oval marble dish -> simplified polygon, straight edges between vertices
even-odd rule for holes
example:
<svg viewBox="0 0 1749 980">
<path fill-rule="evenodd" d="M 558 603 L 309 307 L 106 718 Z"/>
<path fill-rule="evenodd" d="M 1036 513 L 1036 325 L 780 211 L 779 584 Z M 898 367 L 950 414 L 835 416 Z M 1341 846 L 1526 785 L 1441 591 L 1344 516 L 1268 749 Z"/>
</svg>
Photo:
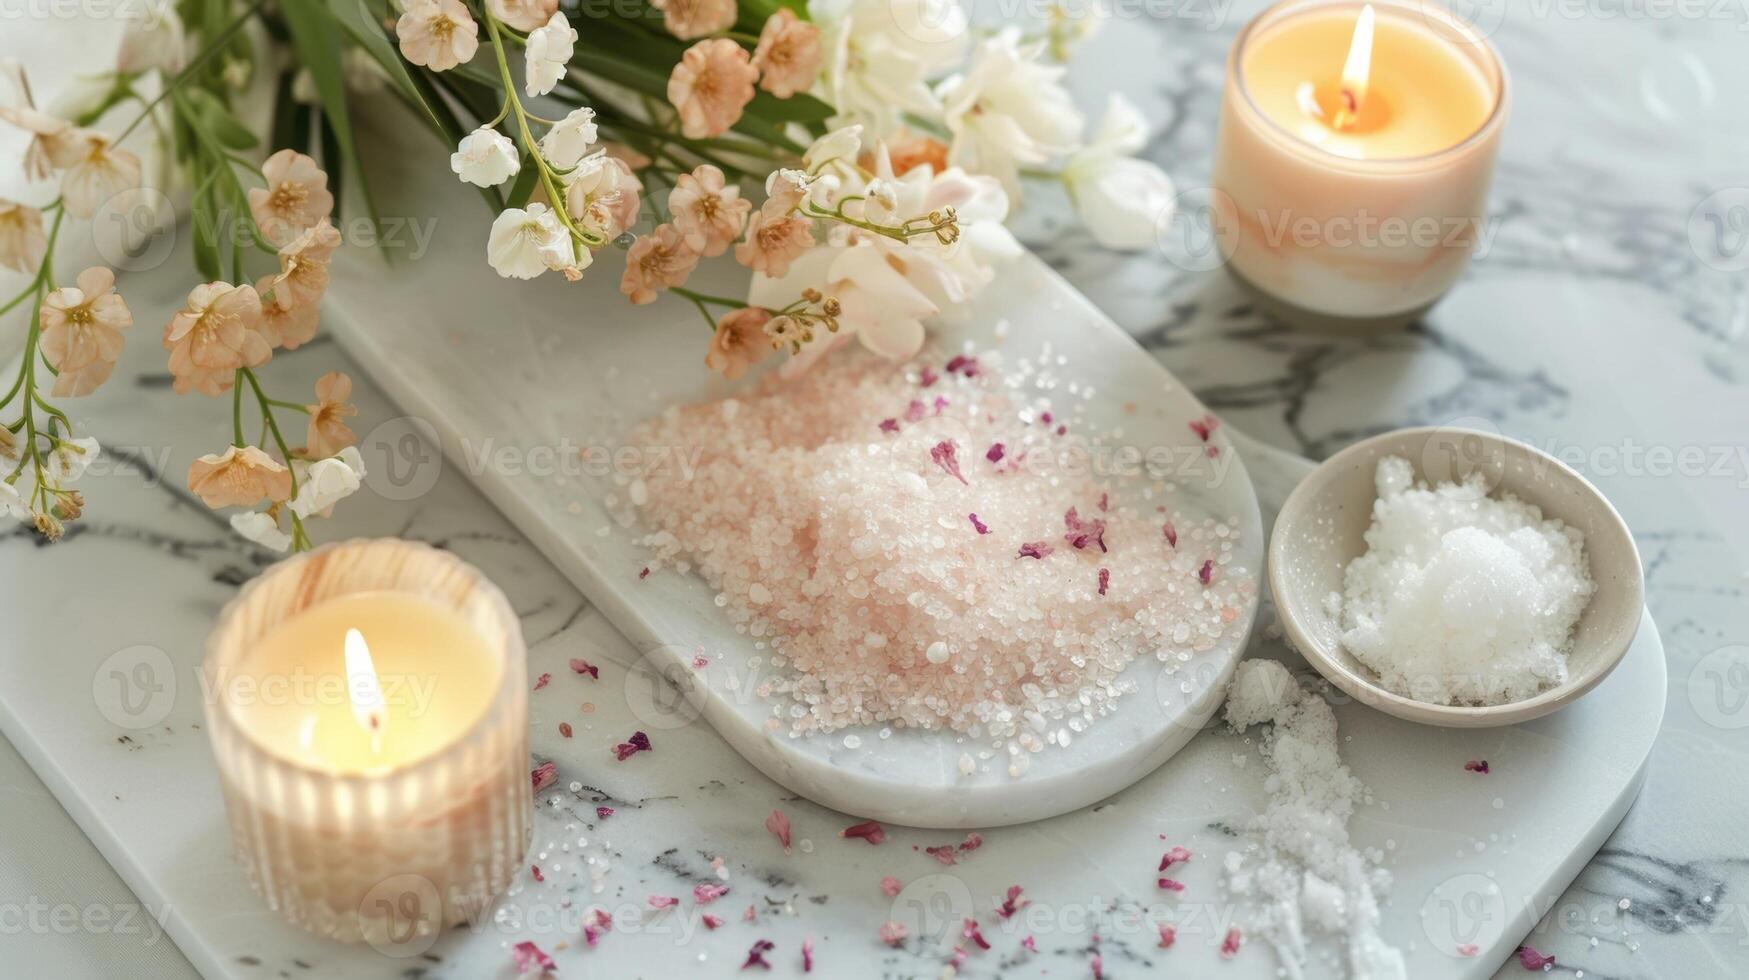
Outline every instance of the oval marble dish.
<svg viewBox="0 0 1749 980">
<path fill-rule="evenodd" d="M 1424 724 L 1464 728 L 1494 727 L 1528 721 L 1562 708 L 1597 686 L 1622 659 L 1641 624 L 1644 599 L 1643 574 L 1633 536 L 1615 508 L 1581 475 L 1545 452 L 1495 433 L 1447 427 L 1390 431 L 1350 446 L 1319 465 L 1287 498 L 1273 528 L 1269 551 L 1269 582 L 1285 630 L 1297 649 L 1325 677 L 1355 699 L 1397 717 Z M 1409 460 L 1418 481 L 1459 482 L 1478 472 L 1489 494 L 1509 493 L 1541 508 L 1545 517 L 1559 519 L 1583 533 L 1586 557 L 1597 588 L 1575 628 L 1567 681 L 1517 703 L 1479 706 L 1436 704 L 1409 698 L 1380 687 L 1375 674 L 1342 646 L 1338 621 L 1326 605 L 1326 596 L 1342 592 L 1347 565 L 1366 550 L 1365 538 L 1376 498 L 1375 473 L 1379 460 L 1392 454 Z"/>
</svg>

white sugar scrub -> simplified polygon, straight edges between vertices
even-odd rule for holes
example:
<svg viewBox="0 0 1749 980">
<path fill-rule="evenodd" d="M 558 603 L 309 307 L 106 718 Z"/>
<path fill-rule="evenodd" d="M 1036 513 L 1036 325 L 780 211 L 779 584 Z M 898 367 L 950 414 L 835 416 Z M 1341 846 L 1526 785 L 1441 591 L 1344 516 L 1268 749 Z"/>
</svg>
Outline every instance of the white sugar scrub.
<svg viewBox="0 0 1749 980">
<path fill-rule="evenodd" d="M 1375 476 L 1378 495 L 1365 539 L 1369 549 L 1346 568 L 1344 596 L 1332 596 L 1331 605 L 1341 605 L 1342 644 L 1392 692 L 1431 704 L 1489 705 L 1519 702 L 1567 680 L 1573 630 L 1595 589 L 1580 532 L 1508 493 L 1490 498 L 1476 473 L 1463 483 L 1417 484 L 1409 461 L 1393 456 L 1380 460 Z"/>
<path fill-rule="evenodd" d="M 1312 940 L 1324 937 L 1339 939 L 1346 954 L 1348 975 L 1366 980 L 1400 980 L 1407 975 L 1403 955 L 1380 935 L 1380 897 L 1392 883 L 1389 872 L 1378 866 L 1382 853 L 1357 849 L 1349 839 L 1348 822 L 1367 790 L 1340 760 L 1336 718 L 1329 704 L 1317 692 L 1306 690 L 1281 663 L 1269 660 L 1248 660 L 1238 665 L 1225 707 L 1225 719 L 1236 731 L 1260 725 L 1261 754 L 1267 770 L 1268 807 L 1243 828 L 1253 841 L 1246 851 L 1229 851 L 1222 870 L 1226 893 L 1246 906 L 1254 929 L 1276 950 L 1284 975 L 1297 978 L 1305 973 Z"/>
<path fill-rule="evenodd" d="M 903 365 L 844 349 L 794 379 L 769 374 L 748 391 L 712 402 L 670 408 L 631 435 L 632 444 L 678 447 L 698 457 L 685 474 L 643 481 L 623 517 L 642 526 L 653 569 L 699 574 L 716 592 L 726 625 L 768 646 L 775 675 L 761 678 L 757 691 L 774 702 L 766 729 L 798 737 L 864 725 L 940 729 L 991 742 L 1013 777 L 1027 770 L 1029 754 L 1067 744 L 1139 686 L 1121 675 L 1136 657 L 1156 657 L 1172 670 L 1244 626 L 1242 613 L 1255 596 L 1255 573 L 1237 562 L 1238 518 L 1181 512 L 1169 477 L 1142 466 L 1126 477 L 1106 477 L 1088 450 L 1119 434 L 1094 432 L 1083 408 L 1092 395 L 1061 377 L 1062 356 L 1049 351 L 1007 366 L 999 353 L 925 354 Z"/>
</svg>

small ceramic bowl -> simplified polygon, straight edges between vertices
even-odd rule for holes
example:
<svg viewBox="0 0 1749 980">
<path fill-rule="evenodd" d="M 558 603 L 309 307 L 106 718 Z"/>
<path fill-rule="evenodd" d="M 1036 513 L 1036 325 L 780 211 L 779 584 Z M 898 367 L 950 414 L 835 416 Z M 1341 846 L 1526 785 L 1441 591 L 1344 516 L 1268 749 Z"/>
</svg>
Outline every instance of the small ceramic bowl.
<svg viewBox="0 0 1749 980">
<path fill-rule="evenodd" d="M 1294 645 L 1323 676 L 1357 700 L 1404 720 L 1446 727 L 1493 727 L 1528 721 L 1564 707 L 1600 683 L 1625 655 L 1641 623 L 1644 585 L 1640 558 L 1628 527 L 1609 501 L 1581 475 L 1543 451 L 1493 433 L 1443 427 L 1404 429 L 1375 436 L 1347 448 L 1320 464 L 1289 496 L 1276 519 L 1268 551 L 1268 579 L 1283 626 Z M 1353 657 L 1340 642 L 1340 623 L 1327 607 L 1329 593 L 1343 591 L 1345 567 L 1367 549 L 1364 538 L 1376 499 L 1375 472 L 1379 460 L 1392 454 L 1408 459 L 1419 479 L 1434 483 L 1461 481 L 1479 470 L 1490 495 L 1510 493 L 1583 532 L 1585 555 L 1597 588 L 1576 626 L 1566 682 L 1523 701 L 1487 706 L 1446 705 L 1415 700 L 1383 689 L 1372 671 Z"/>
</svg>

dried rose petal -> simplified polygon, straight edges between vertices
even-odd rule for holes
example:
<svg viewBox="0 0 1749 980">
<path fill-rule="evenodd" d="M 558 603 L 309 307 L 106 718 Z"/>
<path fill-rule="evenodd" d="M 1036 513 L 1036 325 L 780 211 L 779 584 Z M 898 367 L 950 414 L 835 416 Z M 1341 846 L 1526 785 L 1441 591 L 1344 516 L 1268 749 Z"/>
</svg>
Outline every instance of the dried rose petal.
<svg viewBox="0 0 1749 980">
<path fill-rule="evenodd" d="M 1110 582 L 1110 573 L 1108 568 L 1102 567 L 1098 570 L 1098 594 L 1102 596 L 1106 595 L 1108 591 Z"/>
<path fill-rule="evenodd" d="M 634 754 L 653 750 L 651 743 L 647 735 L 641 731 L 636 731 L 626 742 L 615 745 L 614 752 L 618 761 L 624 761 Z"/>
<path fill-rule="evenodd" d="M 584 939 L 588 948 L 595 948 L 598 944 L 602 931 L 593 925 L 585 924 L 582 930 Z"/>
<path fill-rule="evenodd" d="M 1053 553 L 1054 549 L 1050 544 L 1041 541 L 1024 543 L 1020 547 L 1017 557 L 1041 559 Z"/>
<path fill-rule="evenodd" d="M 557 967 L 552 958 L 532 941 L 523 941 L 513 945 L 512 954 L 518 973 L 526 973 L 530 968 L 538 966 L 542 971 L 552 971 Z"/>
<path fill-rule="evenodd" d="M 549 761 L 538 765 L 531 773 L 533 789 L 537 793 L 557 782 L 557 768 L 556 763 Z"/>
<path fill-rule="evenodd" d="M 962 937 L 972 942 L 982 949 L 987 950 L 991 948 L 990 943 L 982 936 L 980 928 L 975 918 L 968 917 L 963 920 L 962 929 Z"/>
<path fill-rule="evenodd" d="M 1003 443 L 998 442 L 992 444 L 985 454 L 987 460 L 992 463 L 997 463 L 1005 456 L 1005 448 Z"/>
<path fill-rule="evenodd" d="M 1009 887 L 1006 892 L 1005 899 L 996 909 L 996 913 L 1000 918 L 1007 919 L 1011 917 L 1021 908 L 1031 903 L 1021 899 L 1022 887 L 1018 884 Z"/>
<path fill-rule="evenodd" d="M 742 915 L 743 921 L 751 922 L 756 920 L 756 912 L 753 904 L 749 904 Z"/>
<path fill-rule="evenodd" d="M 895 947 L 899 946 L 908 934 L 907 929 L 900 923 L 889 921 L 880 926 L 878 933 L 880 940 L 887 945 Z"/>
<path fill-rule="evenodd" d="M 972 513 L 967 515 L 971 523 L 979 535 L 985 535 L 991 532 L 988 527 L 984 522 L 980 520 L 976 513 Z"/>
<path fill-rule="evenodd" d="M 1102 980 L 1103 976 L 1103 961 L 1102 956 L 1096 952 L 1092 954 L 1090 966 L 1093 980 Z"/>
<path fill-rule="evenodd" d="M 811 972 L 813 965 L 813 944 L 811 938 L 804 938 L 801 946 L 801 950 L 803 967 L 803 972 Z"/>
<path fill-rule="evenodd" d="M 1545 955 L 1531 947 L 1525 945 L 1517 948 L 1517 956 L 1522 967 L 1527 970 L 1542 970 L 1555 965 L 1557 959 L 1552 955 Z"/>
<path fill-rule="evenodd" d="M 567 738 L 573 737 L 573 730 L 571 725 L 567 722 L 560 722 L 558 726 L 558 730 L 562 737 Z"/>
<path fill-rule="evenodd" d="M 650 570 L 648 566 L 644 566 L 640 571 L 638 576 L 639 580 L 644 580 L 649 576 Z"/>
<path fill-rule="evenodd" d="M 939 380 L 939 375 L 932 368 L 925 366 L 921 369 L 920 376 L 920 386 L 926 388 L 931 386 Z"/>
<path fill-rule="evenodd" d="M 546 686 L 551 680 L 551 673 L 542 673 L 537 678 L 533 686 L 532 690 L 538 691 Z"/>
<path fill-rule="evenodd" d="M 728 885 L 708 883 L 700 883 L 694 886 L 693 895 L 696 903 L 700 905 L 708 904 L 727 894 L 730 890 Z"/>
<path fill-rule="evenodd" d="M 616 812 L 614 808 L 606 806 L 598 806 L 595 811 L 599 819 L 605 819 L 611 817 Z"/>
<path fill-rule="evenodd" d="M 869 821 L 845 828 L 838 833 L 841 838 L 860 838 L 865 840 L 871 845 L 878 845 L 884 841 L 885 837 L 884 829 L 880 823 L 873 821 Z"/>
<path fill-rule="evenodd" d="M 569 662 L 570 669 L 575 673 L 580 675 L 586 674 L 599 681 L 599 668 L 580 658 L 572 658 Z"/>
<path fill-rule="evenodd" d="M 946 372 L 950 374 L 962 373 L 967 377 L 972 377 L 977 373 L 978 367 L 976 358 L 963 354 L 952 357 L 945 365 Z"/>
<path fill-rule="evenodd" d="M 942 396 L 937 396 L 933 401 L 934 414 L 939 416 L 943 410 L 949 406 L 949 400 Z"/>
<path fill-rule="evenodd" d="M 1173 864 L 1186 862 L 1191 859 L 1192 853 L 1187 848 L 1180 846 L 1175 846 L 1163 855 L 1157 870 L 1164 871 Z"/>
<path fill-rule="evenodd" d="M 923 402 L 916 400 L 910 400 L 905 416 L 906 421 L 911 422 L 916 422 L 921 420 L 925 417 L 926 411 L 926 407 Z"/>
<path fill-rule="evenodd" d="M 1201 419 L 1193 420 L 1188 423 L 1190 428 L 1199 438 L 1203 442 L 1208 442 L 1212 433 L 1219 427 L 1219 420 L 1211 414 L 1205 414 Z"/>
<path fill-rule="evenodd" d="M 974 851 L 980 848 L 983 844 L 983 839 L 981 835 L 976 832 L 970 832 L 959 846 L 959 850 L 967 852 Z"/>
<path fill-rule="evenodd" d="M 707 913 L 701 916 L 701 921 L 706 928 L 713 931 L 723 925 L 725 920 L 715 915 Z"/>
<path fill-rule="evenodd" d="M 898 895 L 902 889 L 901 882 L 896 878 L 892 876 L 886 876 L 881 879 L 880 886 L 883 893 L 889 897 L 894 897 Z"/>
<path fill-rule="evenodd" d="M 1064 536 L 1065 540 L 1075 549 L 1084 549 L 1090 544 L 1097 544 L 1102 553 L 1106 552 L 1107 548 L 1103 538 L 1106 526 L 1102 519 L 1084 520 L 1079 516 L 1077 508 L 1071 506 L 1064 516 L 1065 525 L 1068 529 Z"/>
<path fill-rule="evenodd" d="M 1232 959 L 1240 949 L 1242 938 L 1240 930 L 1236 926 L 1228 929 L 1223 939 L 1220 949 L 1221 956 L 1225 959 Z"/>
<path fill-rule="evenodd" d="M 1160 889 L 1176 893 L 1181 893 L 1185 891 L 1186 886 L 1182 883 L 1174 879 L 1166 877 L 1162 877 L 1157 880 L 1157 885 Z"/>
<path fill-rule="evenodd" d="M 1053 416 L 1051 412 L 1046 411 L 1041 414 L 1040 419 L 1041 423 L 1049 426 L 1053 421 Z"/>
<path fill-rule="evenodd" d="M 1467 771 L 1483 774 L 1490 773 L 1489 763 L 1485 760 L 1473 760 L 1465 763 L 1464 768 Z"/>
<path fill-rule="evenodd" d="M 780 810 L 774 809 L 766 819 L 764 823 L 765 828 L 780 841 L 785 853 L 791 853 L 791 824 L 789 818 Z"/>
<path fill-rule="evenodd" d="M 531 876 L 538 882 L 544 882 L 544 875 L 538 865 L 531 865 Z"/>
<path fill-rule="evenodd" d="M 647 903 L 650 908 L 660 910 L 678 905 L 679 901 L 678 897 L 654 895 L 647 896 Z"/>
<path fill-rule="evenodd" d="M 1159 937 L 1158 948 L 1165 949 L 1171 948 L 1174 944 L 1176 940 L 1176 930 L 1174 926 L 1170 924 L 1162 923 L 1158 926 Z"/>
<path fill-rule="evenodd" d="M 1022 947 L 1030 952 L 1037 952 L 1036 942 L 1033 935 L 1029 934 L 1019 943 Z"/>
<path fill-rule="evenodd" d="M 1168 520 L 1165 524 L 1163 529 L 1164 535 L 1170 547 L 1176 548 L 1178 541 L 1178 536 L 1174 525 L 1172 521 Z"/>
<path fill-rule="evenodd" d="M 930 449 L 930 459 L 946 473 L 958 480 L 963 484 L 968 484 L 961 471 L 957 461 L 955 444 L 950 440 L 944 440 Z"/>
<path fill-rule="evenodd" d="M 745 970 L 755 966 L 768 970 L 772 967 L 764 958 L 764 954 L 774 949 L 775 945 L 771 940 L 760 939 L 753 943 L 741 968 Z"/>
<path fill-rule="evenodd" d="M 882 420 L 879 424 L 880 431 L 887 433 L 895 433 L 899 431 L 899 425 L 897 419 L 891 417 Z"/>
<path fill-rule="evenodd" d="M 1198 572 L 1198 578 L 1201 584 L 1205 586 L 1211 584 L 1214 576 L 1214 563 L 1211 558 L 1203 563 Z"/>
<path fill-rule="evenodd" d="M 925 848 L 925 852 L 945 866 L 954 866 L 957 862 L 954 846 L 950 845 L 938 845 Z"/>
<path fill-rule="evenodd" d="M 1473 958 L 1479 954 L 1479 948 L 1478 944 L 1468 943 L 1456 946 L 1456 952 L 1461 956 Z"/>
<path fill-rule="evenodd" d="M 1102 512 L 1108 511 L 1109 507 L 1109 492 L 1102 492 L 1097 505 L 1099 510 Z"/>
</svg>

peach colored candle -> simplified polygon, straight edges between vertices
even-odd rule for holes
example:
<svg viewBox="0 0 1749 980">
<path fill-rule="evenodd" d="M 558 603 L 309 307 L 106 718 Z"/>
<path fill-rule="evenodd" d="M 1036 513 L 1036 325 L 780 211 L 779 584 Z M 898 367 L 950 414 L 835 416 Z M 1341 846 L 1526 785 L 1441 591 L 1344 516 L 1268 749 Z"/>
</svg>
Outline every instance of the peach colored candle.
<svg viewBox="0 0 1749 980">
<path fill-rule="evenodd" d="M 1230 54 L 1213 175 L 1215 206 L 1231 269 L 1290 321 L 1316 325 L 1406 321 L 1435 302 L 1456 281 L 1483 231 L 1484 207 L 1507 108 L 1506 77 L 1488 42 L 1431 4 L 1365 3 L 1342 0 L 1288 0 L 1267 10 L 1242 31 Z"/>
<path fill-rule="evenodd" d="M 291 921 L 320 934 L 402 954 L 421 952 L 445 927 L 479 914 L 519 869 L 529 841 L 533 801 L 527 751 L 527 686 L 520 626 L 501 593 L 472 568 L 446 553 L 407 541 L 349 541 L 281 562 L 250 583 L 224 611 L 210 639 L 204 671 L 209 725 L 238 857 L 257 892 Z"/>
</svg>

